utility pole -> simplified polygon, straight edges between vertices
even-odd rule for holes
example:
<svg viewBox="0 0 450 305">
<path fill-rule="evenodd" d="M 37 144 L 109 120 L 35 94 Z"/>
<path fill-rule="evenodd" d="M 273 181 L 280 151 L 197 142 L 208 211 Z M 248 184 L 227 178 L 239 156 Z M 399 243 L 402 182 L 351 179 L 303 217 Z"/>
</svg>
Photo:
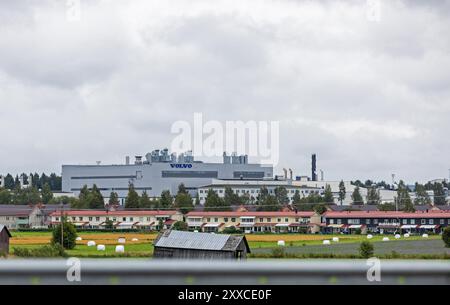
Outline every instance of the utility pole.
<svg viewBox="0 0 450 305">
<path fill-rule="evenodd" d="M 61 205 L 60 222 L 61 230 L 61 246 L 64 247 L 63 242 L 64 239 L 63 238 L 64 231 L 63 224 L 63 204 L 62 202 L 60 203 Z"/>
</svg>

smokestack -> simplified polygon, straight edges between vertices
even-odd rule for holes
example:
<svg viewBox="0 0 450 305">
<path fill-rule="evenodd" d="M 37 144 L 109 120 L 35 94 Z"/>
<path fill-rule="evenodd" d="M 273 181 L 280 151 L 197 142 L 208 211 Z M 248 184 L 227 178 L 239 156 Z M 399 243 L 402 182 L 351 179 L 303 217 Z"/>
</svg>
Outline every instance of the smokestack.
<svg viewBox="0 0 450 305">
<path fill-rule="evenodd" d="M 284 176 L 285 179 L 287 179 L 287 169 L 285 168 L 283 168 Z"/>
<path fill-rule="evenodd" d="M 289 168 L 289 174 L 290 172 L 289 179 L 292 180 L 293 178 L 293 172 L 291 168 Z"/>
<path fill-rule="evenodd" d="M 311 177 L 312 181 L 317 181 L 316 165 L 317 161 L 316 158 L 316 154 L 312 154 L 312 172 Z"/>
<path fill-rule="evenodd" d="M 320 170 L 321 174 L 321 181 L 324 181 L 324 171 L 322 170 Z"/>
<path fill-rule="evenodd" d="M 125 164 L 128 165 L 130 165 L 130 156 L 126 156 Z"/>
</svg>

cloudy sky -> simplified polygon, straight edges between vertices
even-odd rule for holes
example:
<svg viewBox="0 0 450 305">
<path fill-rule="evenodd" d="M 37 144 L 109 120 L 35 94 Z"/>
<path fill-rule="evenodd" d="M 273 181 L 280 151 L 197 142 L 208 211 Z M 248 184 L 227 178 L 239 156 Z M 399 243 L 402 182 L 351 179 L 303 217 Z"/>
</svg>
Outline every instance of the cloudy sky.
<svg viewBox="0 0 450 305">
<path fill-rule="evenodd" d="M 178 120 L 193 122 L 194 112 L 202 113 L 204 120 L 280 121 L 280 161 L 276 169 L 291 167 L 296 174 L 310 174 L 310 153 L 318 153 L 318 168 L 324 170 L 326 179 L 371 179 L 391 181 L 391 172 L 408 181 L 448 177 L 450 145 L 450 1 L 381 0 L 379 11 L 365 0 L 339 1 L 282 1 L 186 0 L 160 1 L 80 0 L 79 12 L 76 0 L 0 1 L 0 118 L 1 126 L 0 173 L 30 171 L 60 172 L 62 164 L 95 163 L 98 159 L 105 163 L 123 163 L 126 155 L 144 154 L 154 148 L 171 147 L 171 125 Z"/>
</svg>

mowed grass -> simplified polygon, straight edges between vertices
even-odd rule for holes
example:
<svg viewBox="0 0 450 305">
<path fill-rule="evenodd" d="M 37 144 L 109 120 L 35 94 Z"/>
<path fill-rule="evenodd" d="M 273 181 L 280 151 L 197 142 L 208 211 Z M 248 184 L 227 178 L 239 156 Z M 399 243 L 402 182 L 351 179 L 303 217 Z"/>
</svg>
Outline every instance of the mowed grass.
<svg viewBox="0 0 450 305">
<path fill-rule="evenodd" d="M 76 242 L 77 244 L 75 248 L 67 251 L 68 255 L 76 257 L 148 257 L 152 255 L 153 251 L 153 245 L 152 243 L 157 236 L 157 233 L 128 233 L 114 232 L 110 233 L 96 232 L 81 232 L 77 235 L 83 239 Z M 52 232 L 12 232 L 13 236 L 10 241 L 10 246 L 12 249 L 12 254 L 14 253 L 13 248 L 34 248 L 50 244 L 52 236 Z M 126 238 L 126 243 L 124 244 L 125 250 L 125 254 L 118 254 L 114 251 L 117 244 L 119 246 L 118 239 L 122 237 Z M 100 244 L 105 245 L 105 251 L 98 251 L 96 246 L 87 247 L 87 241 L 95 241 L 96 245 Z M 133 239 L 138 239 L 137 241 L 133 241 Z"/>
<path fill-rule="evenodd" d="M 359 244 L 367 239 L 365 235 L 332 235 L 290 234 L 246 234 L 252 253 L 270 253 L 273 249 L 278 247 L 277 243 L 281 240 L 285 241 L 285 248 L 287 252 L 298 253 L 315 253 L 356 254 L 358 251 Z M 157 236 L 157 233 L 101 232 L 81 232 L 77 235 L 83 239 L 77 242 L 76 248 L 67 251 L 70 256 L 79 257 L 96 257 L 100 258 L 107 257 L 151 257 L 153 253 L 153 242 Z M 381 241 L 384 236 L 375 235 L 370 241 L 375 243 L 377 252 L 377 247 L 384 253 L 387 251 L 395 251 L 402 253 L 402 249 L 409 249 L 407 253 L 443 253 L 443 243 L 440 236 L 431 236 L 426 240 L 419 236 L 412 236 L 407 239 L 402 236 L 400 240 L 395 240 L 393 235 L 387 235 L 390 239 L 389 243 Z M 10 241 L 12 252 L 14 248 L 32 248 L 50 244 L 52 232 L 12 232 L 13 236 Z M 125 237 L 126 241 L 124 254 L 119 254 L 115 253 L 115 246 L 119 245 L 118 240 L 119 237 Z M 105 251 L 98 251 L 96 246 L 88 247 L 87 242 L 91 240 L 95 241 L 97 245 L 101 244 L 105 245 Z M 333 243 L 329 246 L 323 245 L 323 240 L 330 240 L 334 237 L 339 237 L 339 243 Z M 415 241 L 424 241 L 424 243 L 411 243 Z M 135 237 L 138 241 L 132 241 Z M 434 241 L 432 244 L 427 241 Z"/>
</svg>

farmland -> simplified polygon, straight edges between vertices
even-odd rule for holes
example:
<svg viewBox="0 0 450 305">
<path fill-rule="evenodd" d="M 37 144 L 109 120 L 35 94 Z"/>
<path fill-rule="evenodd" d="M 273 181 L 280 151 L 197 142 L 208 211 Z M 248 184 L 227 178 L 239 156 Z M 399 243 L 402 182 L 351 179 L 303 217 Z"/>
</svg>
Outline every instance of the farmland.
<svg viewBox="0 0 450 305">
<path fill-rule="evenodd" d="M 270 255 L 271 251 L 276 248 L 279 240 L 285 241 L 285 252 L 291 254 L 328 254 L 357 255 L 360 242 L 367 239 L 363 235 L 339 235 L 339 242 L 327 246 L 322 244 L 323 240 L 334 237 L 329 235 L 283 234 L 246 234 L 252 252 L 256 255 Z M 67 251 L 69 256 L 98 258 L 107 257 L 151 257 L 153 250 L 152 242 L 157 237 L 157 233 L 127 233 L 115 232 L 111 233 L 101 232 L 80 232 L 79 236 L 82 240 L 78 241 L 75 248 Z M 440 236 L 431 236 L 427 239 L 417 236 L 412 236 L 407 239 L 394 240 L 392 235 L 390 242 L 382 242 L 382 236 L 374 236 L 372 241 L 375 247 L 375 254 L 385 254 L 394 251 L 400 254 L 441 254 L 446 253 L 450 256 L 450 249 L 444 247 Z M 14 232 L 10 244 L 12 255 L 14 248 L 33 248 L 49 244 L 51 239 L 51 232 Z M 126 237 L 125 254 L 116 254 L 115 249 L 119 237 Z M 105 245 L 105 251 L 97 251 L 96 247 L 88 247 L 87 242 L 91 240 L 97 243 Z"/>
</svg>

